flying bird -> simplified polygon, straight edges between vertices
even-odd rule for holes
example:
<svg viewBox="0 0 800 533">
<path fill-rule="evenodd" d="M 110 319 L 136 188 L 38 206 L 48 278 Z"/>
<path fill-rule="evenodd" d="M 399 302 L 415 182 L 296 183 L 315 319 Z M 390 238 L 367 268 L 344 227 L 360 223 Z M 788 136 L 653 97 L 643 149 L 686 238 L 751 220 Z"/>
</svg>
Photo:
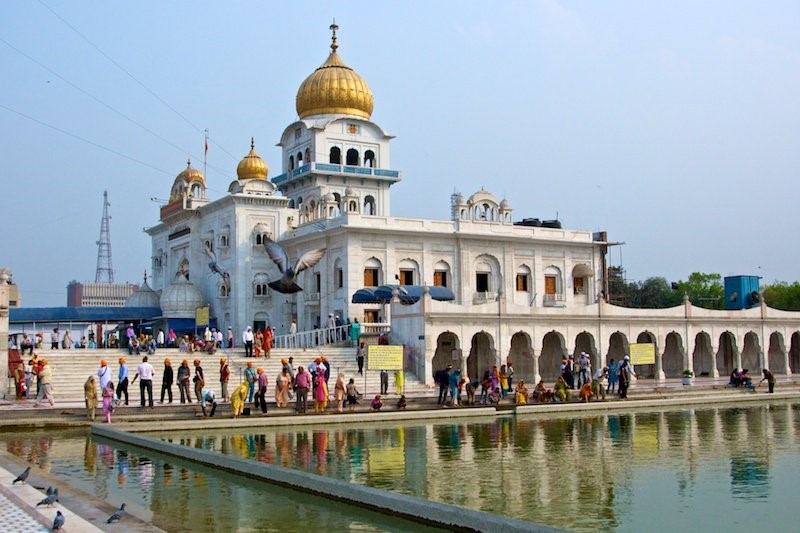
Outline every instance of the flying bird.
<svg viewBox="0 0 800 533">
<path fill-rule="evenodd" d="M 230 274 L 223 268 L 218 264 L 216 254 L 206 242 L 203 246 L 204 251 L 210 259 L 208 266 L 212 272 L 218 274 L 222 277 L 223 283 L 228 290 L 230 290 Z"/>
<path fill-rule="evenodd" d="M 120 521 L 125 514 L 126 503 L 122 503 L 120 508 L 111 515 L 107 520 L 109 524 L 113 522 Z"/>
<path fill-rule="evenodd" d="M 36 504 L 36 507 L 43 505 L 50 507 L 58 500 L 58 490 L 56 487 L 51 494 L 49 494 L 43 499 Z"/>
<path fill-rule="evenodd" d="M 51 486 L 48 486 L 48 487 L 46 491 L 46 495 L 49 496 L 55 494 L 55 501 L 57 502 L 59 501 L 58 496 L 58 491 Z"/>
<path fill-rule="evenodd" d="M 294 293 L 304 290 L 294 282 L 298 274 L 304 270 L 314 266 L 322 259 L 326 252 L 325 248 L 313 250 L 305 253 L 299 258 L 293 267 L 289 267 L 289 257 L 285 250 L 275 242 L 268 238 L 265 238 L 264 246 L 269 257 L 277 266 L 279 270 L 283 275 L 281 279 L 267 284 L 275 291 L 286 294 Z"/>
<path fill-rule="evenodd" d="M 18 483 L 16 482 L 20 482 L 25 483 L 30 473 L 31 468 L 27 467 L 12 483 L 12 485 Z"/>
<path fill-rule="evenodd" d="M 52 529 L 53 531 L 61 529 L 65 522 L 65 518 L 63 514 L 59 511 L 58 510 L 54 519 Z"/>
</svg>

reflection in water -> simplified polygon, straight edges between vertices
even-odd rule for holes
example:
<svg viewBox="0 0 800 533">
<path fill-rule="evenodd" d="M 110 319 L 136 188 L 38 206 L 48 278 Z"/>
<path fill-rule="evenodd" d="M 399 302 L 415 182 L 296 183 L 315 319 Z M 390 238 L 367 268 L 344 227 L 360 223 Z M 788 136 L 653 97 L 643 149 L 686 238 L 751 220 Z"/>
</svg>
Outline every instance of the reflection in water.
<svg viewBox="0 0 800 533">
<path fill-rule="evenodd" d="M 371 422 L 359 427 L 274 428 L 243 433 L 239 430 L 191 432 L 164 438 L 179 444 L 324 475 L 356 483 L 568 529 L 634 531 L 658 529 L 713 530 L 749 530 L 763 526 L 763 516 L 768 516 L 771 529 L 790 529 L 796 480 L 800 477 L 800 402 L 720 409 L 711 408 L 571 417 L 499 417 L 485 420 L 400 426 Z M 342 505 L 324 501 L 308 507 L 310 497 L 174 460 L 159 459 L 91 440 L 81 433 L 55 439 L 50 432 L 3 434 L 0 438 L 10 452 L 74 480 L 86 490 L 112 502 L 127 499 L 152 515 L 153 524 L 170 531 L 193 530 L 199 522 L 204 530 L 269 529 L 275 516 L 281 516 L 281 531 L 299 523 L 298 531 L 323 525 L 330 529 L 403 530 L 402 526 L 386 523 L 386 518 L 367 520 L 372 514 L 341 516 Z"/>
</svg>

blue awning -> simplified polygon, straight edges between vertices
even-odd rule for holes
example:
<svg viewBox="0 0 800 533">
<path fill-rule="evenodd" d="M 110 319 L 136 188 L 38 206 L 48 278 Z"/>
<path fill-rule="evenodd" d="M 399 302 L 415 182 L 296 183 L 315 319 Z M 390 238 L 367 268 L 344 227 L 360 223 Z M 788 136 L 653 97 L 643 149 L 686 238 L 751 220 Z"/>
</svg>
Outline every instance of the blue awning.
<svg viewBox="0 0 800 533">
<path fill-rule="evenodd" d="M 79 322 L 139 322 L 161 316 L 161 309 L 157 307 L 55 307 L 51 308 L 9 308 L 9 320 L 10 324 L 19 323 L 52 323 Z"/>
<path fill-rule="evenodd" d="M 355 292 L 352 299 L 352 303 L 373 304 L 382 304 L 389 303 L 392 298 L 393 291 L 397 288 L 400 301 L 405 304 L 412 304 L 417 302 L 421 297 L 424 290 L 424 286 L 414 285 L 383 285 L 375 289 L 369 288 L 362 288 Z M 451 301 L 455 300 L 455 296 L 451 290 L 445 287 L 435 286 L 429 286 L 428 288 L 431 298 L 440 301 Z"/>
</svg>

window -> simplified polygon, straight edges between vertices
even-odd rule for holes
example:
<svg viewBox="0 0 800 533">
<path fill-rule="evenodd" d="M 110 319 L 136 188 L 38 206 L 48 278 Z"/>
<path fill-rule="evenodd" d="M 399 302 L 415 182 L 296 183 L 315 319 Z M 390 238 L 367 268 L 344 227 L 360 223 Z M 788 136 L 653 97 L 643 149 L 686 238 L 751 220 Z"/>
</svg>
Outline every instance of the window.
<svg viewBox="0 0 800 533">
<path fill-rule="evenodd" d="M 346 157 L 346 165 L 351 166 L 359 166 L 359 152 L 355 149 L 352 148 L 347 150 Z"/>
<path fill-rule="evenodd" d="M 314 282 L 315 290 L 316 294 L 321 292 L 321 274 L 317 272 L 318 273 L 314 273 Z"/>
<path fill-rule="evenodd" d="M 341 164 L 341 148 L 333 146 L 330 150 L 329 163 L 332 164 Z"/>
<path fill-rule="evenodd" d="M 302 166 L 303 162 L 303 156 L 302 152 L 298 152 L 296 158 L 297 165 L 298 167 Z"/>
<path fill-rule="evenodd" d="M 377 287 L 379 284 L 379 272 L 377 268 L 368 267 L 364 269 L 364 286 L 369 287 Z"/>
<path fill-rule="evenodd" d="M 301 128 L 296 128 L 294 131 L 294 133 L 295 139 L 299 139 L 301 136 Z"/>
<path fill-rule="evenodd" d="M 294 165 L 294 156 L 289 156 L 289 170 L 293 170 L 295 168 Z"/>
<path fill-rule="evenodd" d="M 305 156 L 304 160 L 306 163 L 307 164 L 311 162 L 310 153 L 310 149 L 307 147 L 305 150 Z"/>
<path fill-rule="evenodd" d="M 227 235 L 221 235 L 220 237 L 219 244 L 220 248 L 224 248 L 228 247 L 228 242 L 229 240 Z"/>
<path fill-rule="evenodd" d="M 219 296 L 223 298 L 229 297 L 229 289 L 224 285 L 220 285 L 219 290 Z"/>
<path fill-rule="evenodd" d="M 258 282 L 255 286 L 255 295 L 258 296 L 266 296 L 267 294 L 267 284 L 259 283 Z"/>
<path fill-rule="evenodd" d="M 557 280 L 556 276 L 552 275 L 545 275 L 545 295 L 555 295 L 557 291 Z"/>
<path fill-rule="evenodd" d="M 433 282 L 434 286 L 444 287 L 448 287 L 447 271 L 435 271 L 434 273 Z"/>
<path fill-rule="evenodd" d="M 527 274 L 520 274 L 522 273 L 516 275 L 516 290 L 523 292 L 528 292 L 529 288 L 529 284 L 528 281 L 529 279 Z"/>
<path fill-rule="evenodd" d="M 414 271 L 409 269 L 401 269 L 399 275 L 399 283 L 402 285 L 414 285 Z"/>
<path fill-rule="evenodd" d="M 372 309 L 366 310 L 364 312 L 363 322 L 368 323 L 376 323 L 380 322 L 379 310 Z"/>
<path fill-rule="evenodd" d="M 364 203 L 364 214 L 369 215 L 375 215 L 376 213 L 375 206 L 375 202 L 374 198 L 370 195 L 365 198 Z"/>
<path fill-rule="evenodd" d="M 375 155 L 373 151 L 371 150 L 366 150 L 364 156 L 364 166 L 367 167 L 373 168 L 376 166 L 375 163 Z"/>
<path fill-rule="evenodd" d="M 579 294 L 585 294 L 585 288 L 584 284 L 585 278 L 581 277 L 578 277 L 573 279 L 574 294 L 578 295 Z"/>
<path fill-rule="evenodd" d="M 476 275 L 476 292 L 489 292 L 489 273 L 483 272 L 477 272 Z"/>
<path fill-rule="evenodd" d="M 343 271 L 341 268 L 337 268 L 335 273 L 336 281 L 336 287 L 340 289 L 341 288 L 343 288 Z"/>
</svg>

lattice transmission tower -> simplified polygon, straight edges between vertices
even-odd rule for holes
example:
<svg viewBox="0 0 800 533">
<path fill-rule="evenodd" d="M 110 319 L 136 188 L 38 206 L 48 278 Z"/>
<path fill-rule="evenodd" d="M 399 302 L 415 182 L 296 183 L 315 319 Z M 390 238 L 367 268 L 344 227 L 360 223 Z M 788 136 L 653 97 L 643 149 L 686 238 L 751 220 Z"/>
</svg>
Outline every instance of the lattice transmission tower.
<svg viewBox="0 0 800 533">
<path fill-rule="evenodd" d="M 101 223 L 100 238 L 96 243 L 98 247 L 96 274 L 95 283 L 106 283 L 110 284 L 114 282 L 114 272 L 112 266 L 112 256 L 110 236 L 110 216 L 108 210 L 109 205 L 107 189 L 104 193 L 103 215 Z"/>
</svg>

